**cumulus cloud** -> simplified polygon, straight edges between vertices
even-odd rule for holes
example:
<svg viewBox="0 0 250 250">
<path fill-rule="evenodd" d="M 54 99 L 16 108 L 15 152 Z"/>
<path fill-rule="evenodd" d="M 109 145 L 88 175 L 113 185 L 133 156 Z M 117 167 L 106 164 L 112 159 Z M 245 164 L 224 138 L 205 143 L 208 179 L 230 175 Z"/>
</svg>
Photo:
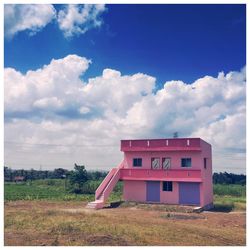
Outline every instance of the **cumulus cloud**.
<svg viewBox="0 0 250 250">
<path fill-rule="evenodd" d="M 5 68 L 5 118 L 5 141 L 18 141 L 24 143 L 20 153 L 13 145 L 6 147 L 5 160 L 13 159 L 13 149 L 17 160 L 23 161 L 25 152 L 41 156 L 41 163 L 46 159 L 45 155 L 49 153 L 51 162 L 72 165 L 72 159 L 82 162 L 93 168 L 110 168 L 123 157 L 119 151 L 119 140 L 123 138 L 151 138 L 172 137 L 174 131 L 178 131 L 180 136 L 191 136 L 200 137 L 212 143 L 215 154 L 214 162 L 215 170 L 221 170 L 235 167 L 235 161 L 238 167 L 244 168 L 245 160 L 246 128 L 246 110 L 245 106 L 246 90 L 246 79 L 245 68 L 238 72 L 219 73 L 217 77 L 205 76 L 189 84 L 179 81 L 167 81 L 163 87 L 156 90 L 156 79 L 146 74 L 138 73 L 131 75 L 124 75 L 115 69 L 104 69 L 102 75 L 90 79 L 86 82 L 82 81 L 81 76 L 88 68 L 91 62 L 87 59 L 73 54 L 61 59 L 53 60 L 47 65 L 40 69 L 23 74 L 12 68 Z M 34 145 L 42 143 L 60 145 L 62 146 L 40 147 Z M 81 145 L 84 144 L 91 146 L 82 148 L 73 145 Z M 112 145 L 103 148 L 95 145 Z M 39 159 L 34 157 L 34 165 Z"/>
<path fill-rule="evenodd" d="M 59 108 L 63 106 L 63 104 L 61 100 L 60 100 L 56 97 L 51 97 L 49 98 L 44 98 L 36 100 L 33 104 L 34 107 L 43 108 L 43 109 L 46 108 L 46 109 L 51 107 L 54 108 Z"/>
<path fill-rule="evenodd" d="M 53 5 L 49 4 L 6 4 L 4 7 L 4 23 L 5 35 L 7 38 L 11 38 L 19 32 L 27 30 L 31 36 L 35 34 L 42 29 L 55 18 L 56 14 L 56 10 L 54 9 Z"/>
<path fill-rule="evenodd" d="M 11 68 L 6 68 L 4 72 L 5 74 L 5 107 L 6 113 L 19 112 L 30 112 L 34 107 L 45 108 L 52 106 L 55 108 L 61 108 L 67 106 L 77 101 L 77 97 L 80 94 L 75 95 L 82 86 L 82 82 L 79 77 L 87 70 L 90 61 L 85 58 L 74 55 L 70 55 L 65 58 L 51 61 L 49 65 L 46 65 L 42 68 L 35 71 L 29 71 L 24 75 L 17 71 Z"/>
<path fill-rule="evenodd" d="M 175 129 L 184 135 L 189 135 L 199 128 L 203 127 L 207 128 L 211 124 L 228 116 L 245 112 L 245 93 L 246 89 L 245 82 L 245 74 L 244 69 L 240 72 L 231 72 L 226 75 L 220 73 L 218 78 L 206 76 L 198 80 L 191 84 L 186 84 L 180 81 L 170 81 L 165 83 L 164 88 L 157 91 L 155 95 L 152 95 L 145 98 L 141 102 L 137 102 L 127 113 L 127 117 L 123 120 L 127 126 L 133 127 L 139 129 L 145 126 L 150 127 L 146 124 L 151 124 L 151 130 L 155 130 L 156 134 L 160 131 L 164 134 L 168 134 Z"/>
<path fill-rule="evenodd" d="M 69 38 L 75 35 L 78 35 L 83 34 L 87 31 L 92 28 L 95 28 L 101 26 L 102 22 L 102 20 L 100 16 L 105 10 L 105 5 L 100 4 L 98 5 L 84 4 L 86 5 L 78 4 L 68 4 L 70 5 L 66 5 L 64 9 L 60 10 L 58 13 L 58 21 L 59 27 L 63 32 L 65 37 Z"/>
<path fill-rule="evenodd" d="M 63 9 L 59 10 L 58 13 L 52 4 L 6 4 L 4 7 L 4 21 L 5 37 L 9 39 L 11 38 L 19 32 L 23 31 L 27 31 L 29 35 L 33 35 L 43 29 L 47 24 L 51 22 L 55 19 L 57 20 L 58 27 L 63 33 L 66 38 L 72 37 L 76 35 L 84 34 L 86 32 L 90 29 L 100 27 L 103 22 L 101 16 L 102 13 L 106 10 L 105 5 L 101 4 L 94 5 L 90 4 L 73 4 L 65 5 Z"/>
</svg>

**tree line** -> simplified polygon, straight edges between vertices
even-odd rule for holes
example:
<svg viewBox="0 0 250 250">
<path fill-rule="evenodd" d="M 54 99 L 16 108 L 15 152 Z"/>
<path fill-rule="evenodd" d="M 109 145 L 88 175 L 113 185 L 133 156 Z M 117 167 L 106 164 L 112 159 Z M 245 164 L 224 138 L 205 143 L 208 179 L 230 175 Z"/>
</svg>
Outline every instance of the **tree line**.
<svg viewBox="0 0 250 250">
<path fill-rule="evenodd" d="M 79 165 L 75 164 L 74 170 L 69 170 L 61 168 L 57 168 L 53 170 L 36 170 L 32 169 L 28 170 L 20 169 L 22 170 L 15 170 L 5 166 L 4 169 L 4 181 L 15 181 L 15 177 L 20 176 L 24 177 L 25 181 L 31 180 L 29 181 L 40 179 L 61 179 L 68 178 L 72 183 L 77 181 L 81 182 L 81 178 L 84 182 L 87 180 L 102 180 L 108 173 L 108 171 L 94 171 L 86 170 L 84 166 Z M 213 173 L 213 184 L 235 184 L 246 185 L 246 175 L 223 172 L 218 173 Z"/>
<path fill-rule="evenodd" d="M 224 172 L 219 172 L 221 173 L 214 173 L 213 176 L 213 183 L 216 184 L 233 184 L 246 185 L 246 175 L 240 174 L 236 174 Z"/>
<path fill-rule="evenodd" d="M 61 179 L 68 178 L 77 170 L 69 170 L 61 168 L 57 168 L 53 170 L 36 170 L 32 169 L 28 170 L 21 169 L 19 170 L 12 169 L 6 166 L 4 168 L 4 181 L 15 181 L 15 177 L 24 177 L 24 181 L 29 181 L 41 179 Z M 90 180 L 98 180 L 102 179 L 107 175 L 108 171 L 86 171 L 87 179 Z M 75 163 L 75 168 L 79 166 L 81 166 L 76 164 Z"/>
</svg>

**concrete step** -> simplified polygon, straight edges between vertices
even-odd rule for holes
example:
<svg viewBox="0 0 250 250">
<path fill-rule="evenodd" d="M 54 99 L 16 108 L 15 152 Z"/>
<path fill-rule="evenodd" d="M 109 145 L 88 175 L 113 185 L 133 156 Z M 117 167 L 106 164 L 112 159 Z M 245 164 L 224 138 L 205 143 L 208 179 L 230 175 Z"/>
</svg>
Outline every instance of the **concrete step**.
<svg viewBox="0 0 250 250">
<path fill-rule="evenodd" d="M 92 202 L 87 204 L 89 206 L 96 206 L 98 204 L 93 202 Z"/>
<path fill-rule="evenodd" d="M 96 209 L 96 205 L 88 205 L 84 208 L 95 209 Z"/>
<path fill-rule="evenodd" d="M 103 208 L 104 204 L 104 201 L 102 200 L 95 200 L 97 201 L 89 202 L 86 207 L 86 208 L 97 209 Z"/>
</svg>

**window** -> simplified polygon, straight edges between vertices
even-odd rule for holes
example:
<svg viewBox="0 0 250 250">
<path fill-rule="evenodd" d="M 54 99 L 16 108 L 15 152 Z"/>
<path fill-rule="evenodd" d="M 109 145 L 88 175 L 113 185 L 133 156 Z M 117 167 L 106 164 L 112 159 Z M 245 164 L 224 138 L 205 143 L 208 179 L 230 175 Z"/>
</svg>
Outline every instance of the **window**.
<svg viewBox="0 0 250 250">
<path fill-rule="evenodd" d="M 163 181 L 163 191 L 171 191 L 172 193 L 173 188 L 172 181 Z"/>
<path fill-rule="evenodd" d="M 207 158 L 204 158 L 204 169 L 208 168 L 207 167 Z"/>
<path fill-rule="evenodd" d="M 160 169 L 160 158 L 151 158 L 151 168 L 154 169 Z"/>
<path fill-rule="evenodd" d="M 142 158 L 134 158 L 133 161 L 133 166 L 136 167 L 141 167 L 142 165 Z"/>
<path fill-rule="evenodd" d="M 191 167 L 191 158 L 182 158 L 181 161 L 181 167 Z"/>
<path fill-rule="evenodd" d="M 170 169 L 171 165 L 171 159 L 169 158 L 163 158 L 162 161 L 162 168 L 165 169 Z"/>
</svg>

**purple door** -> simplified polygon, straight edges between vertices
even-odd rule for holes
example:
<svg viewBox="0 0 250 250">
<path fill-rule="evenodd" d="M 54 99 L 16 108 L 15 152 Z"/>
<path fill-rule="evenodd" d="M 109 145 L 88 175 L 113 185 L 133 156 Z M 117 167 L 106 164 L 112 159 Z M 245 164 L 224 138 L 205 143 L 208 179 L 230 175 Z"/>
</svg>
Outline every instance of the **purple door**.
<svg viewBox="0 0 250 250">
<path fill-rule="evenodd" d="M 179 182 L 179 204 L 188 205 L 199 205 L 200 203 L 200 184 L 198 183 Z"/>
<path fill-rule="evenodd" d="M 149 202 L 160 202 L 160 182 L 158 181 L 147 181 L 146 184 L 146 200 Z"/>
</svg>

